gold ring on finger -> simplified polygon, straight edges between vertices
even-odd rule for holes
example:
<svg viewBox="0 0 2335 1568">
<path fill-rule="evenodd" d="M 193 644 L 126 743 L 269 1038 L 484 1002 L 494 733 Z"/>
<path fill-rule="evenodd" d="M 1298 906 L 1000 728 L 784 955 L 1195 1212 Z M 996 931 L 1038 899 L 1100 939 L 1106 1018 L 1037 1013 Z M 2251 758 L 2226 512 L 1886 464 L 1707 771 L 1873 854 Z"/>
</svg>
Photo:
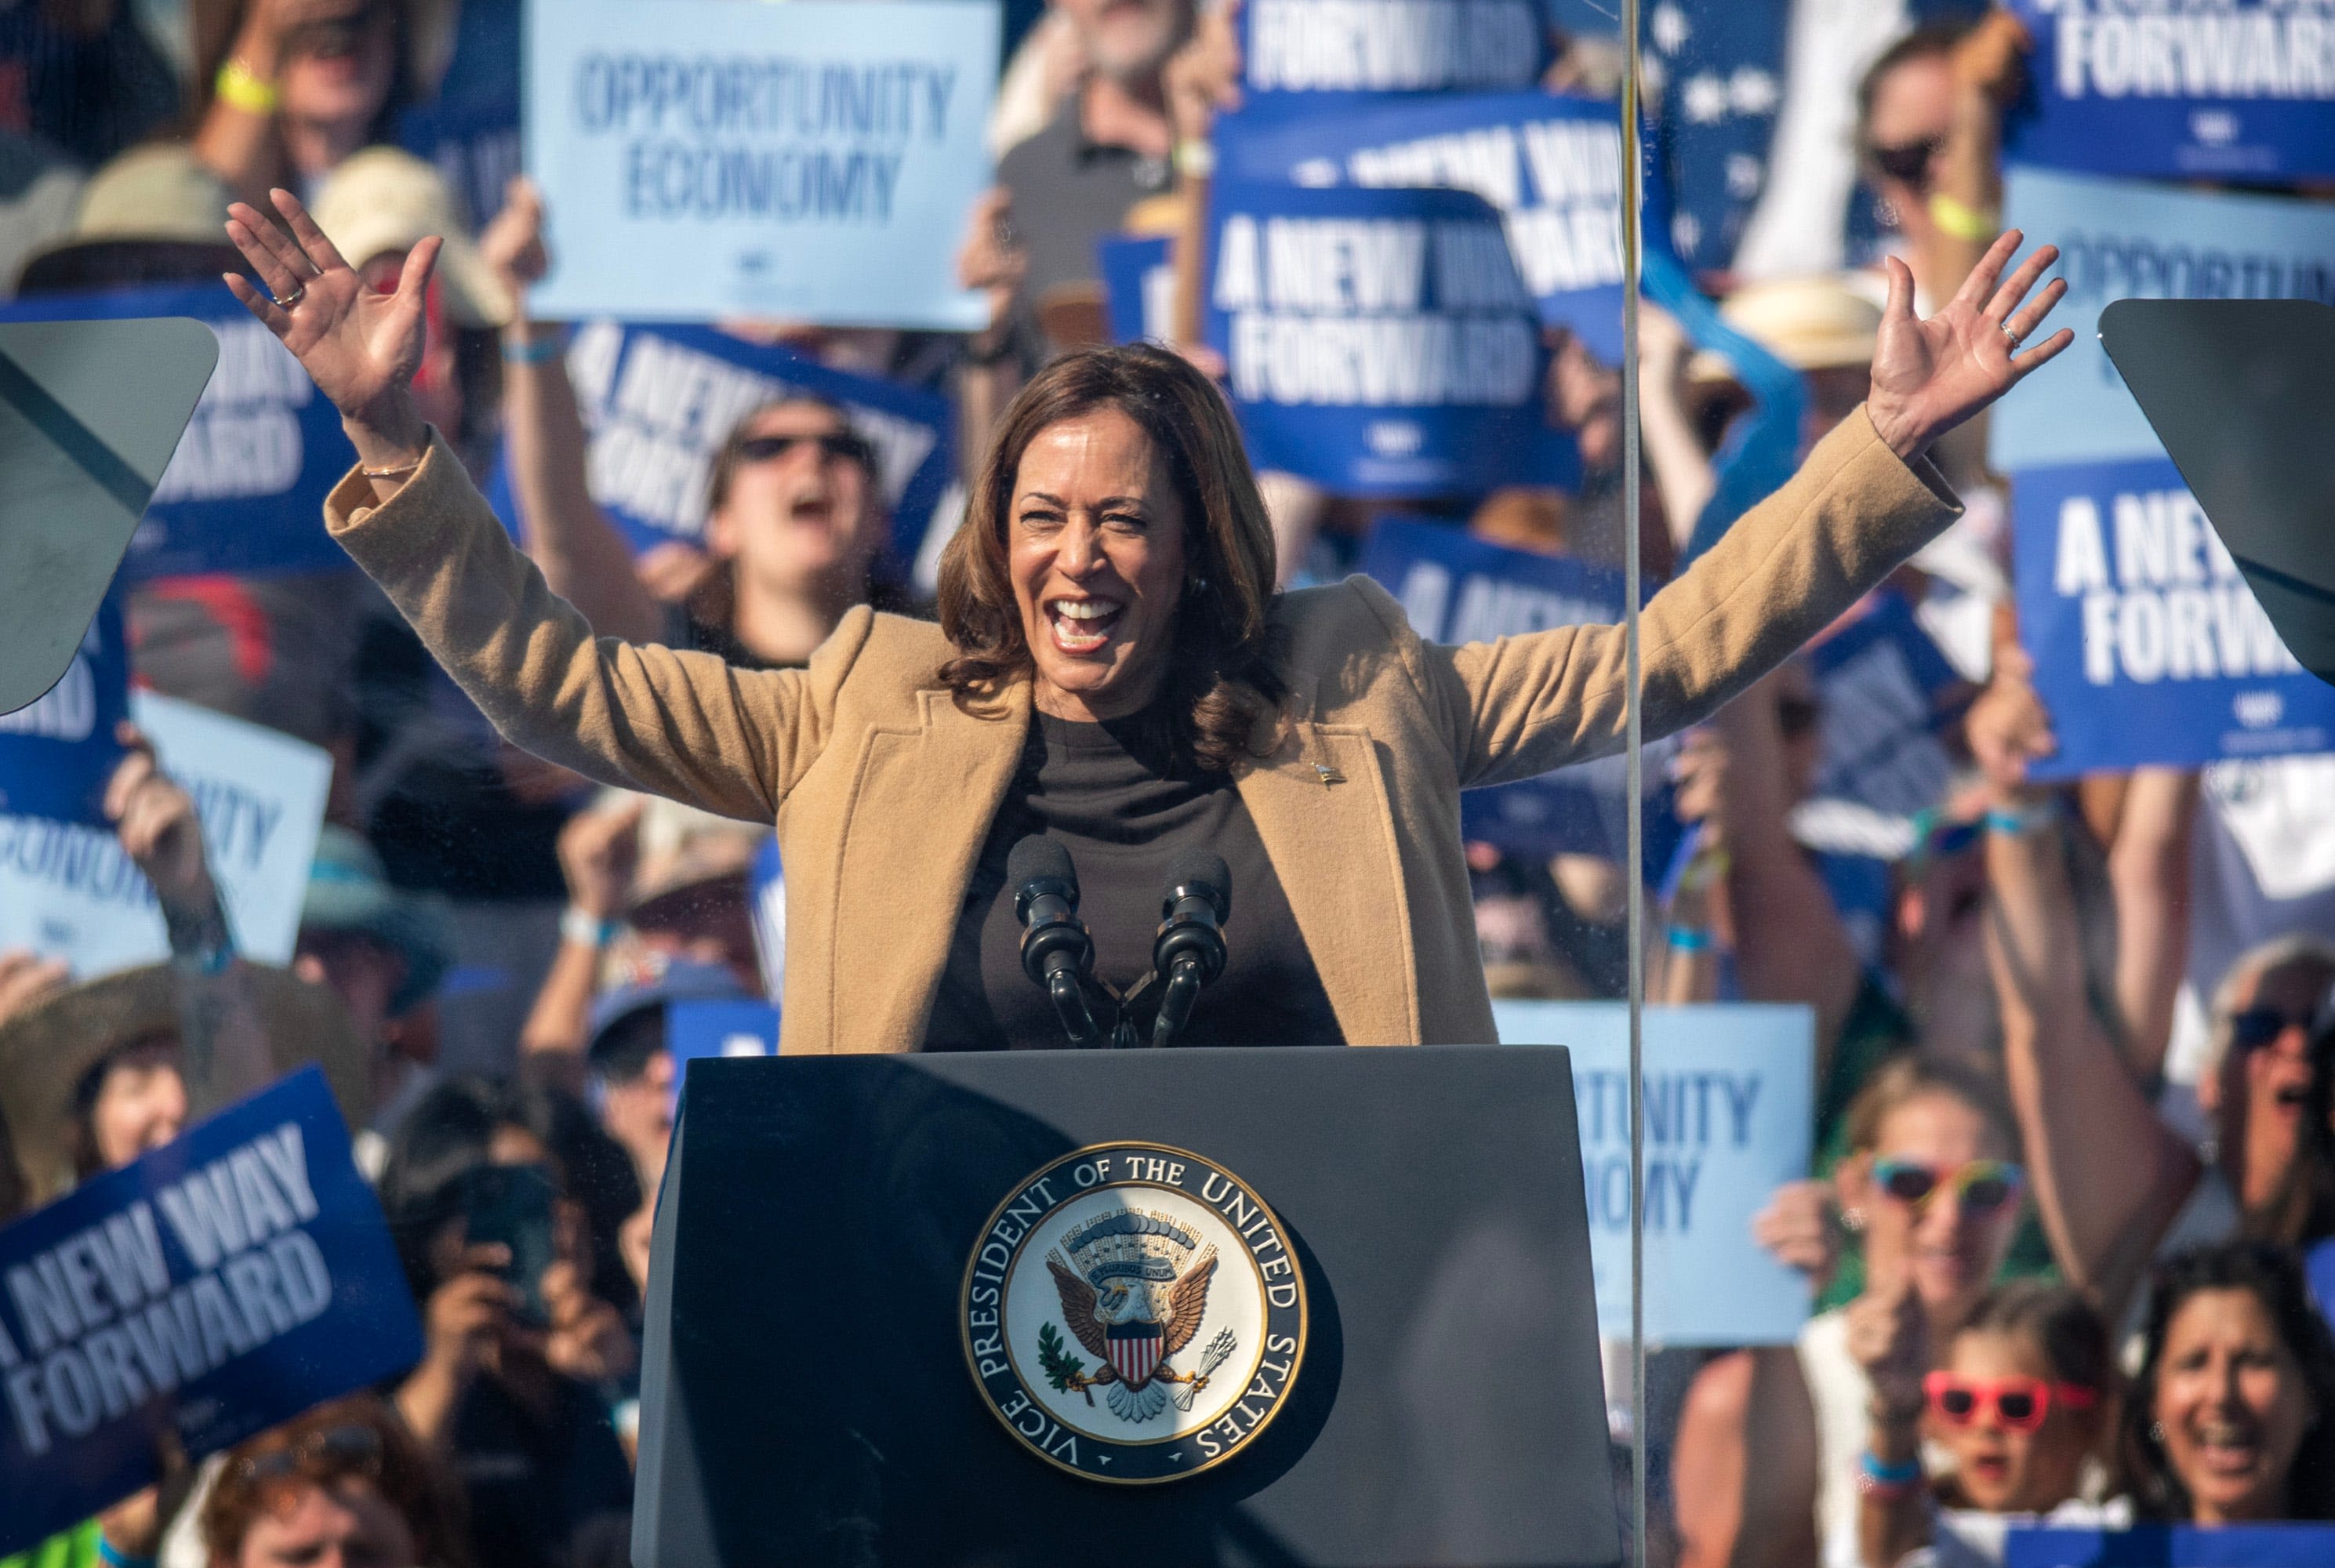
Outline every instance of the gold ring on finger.
<svg viewBox="0 0 2335 1568">
<path fill-rule="evenodd" d="M 287 294 L 275 299 L 274 303 L 280 308 L 288 310 L 297 305 L 304 297 L 305 290 L 305 284 L 296 284 L 295 287 Z"/>
</svg>

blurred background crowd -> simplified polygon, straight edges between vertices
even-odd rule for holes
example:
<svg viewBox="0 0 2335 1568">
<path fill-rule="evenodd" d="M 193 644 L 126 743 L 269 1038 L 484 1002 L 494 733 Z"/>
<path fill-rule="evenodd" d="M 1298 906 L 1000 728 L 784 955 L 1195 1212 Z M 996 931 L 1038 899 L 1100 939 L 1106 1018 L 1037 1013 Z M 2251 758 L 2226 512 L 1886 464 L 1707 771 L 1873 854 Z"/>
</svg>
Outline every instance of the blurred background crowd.
<svg viewBox="0 0 2335 1568">
<path fill-rule="evenodd" d="M 2335 759 L 2305 756 L 2034 782 L 2054 728 L 2013 624 L 2008 495 L 1974 430 L 1936 454 L 1968 513 L 1889 586 L 1952 666 L 1929 727 L 1943 761 L 1921 801 L 1883 821 L 1820 808 L 1818 779 L 1864 739 L 1804 657 L 1755 686 L 1667 757 L 1670 864 L 1473 844 L 1479 936 L 1497 996 L 1584 1000 L 1623 993 L 1629 878 L 1648 879 L 1650 1002 L 1797 1002 L 1816 1018 L 1817 1166 L 1768 1205 L 1760 1240 L 1807 1276 L 1817 1308 L 1797 1345 L 1656 1353 L 1644 1410 L 1608 1371 L 1616 1437 L 1643 1423 L 1652 1459 L 1652 1561 L 1697 1564 L 1996 1562 L 2011 1517 L 2231 1522 L 2335 1517 Z M 32 951 L 0 952 L 0 1218 L 130 1162 L 295 1060 L 321 1058 L 345 1099 L 426 1327 L 426 1354 L 407 1377 L 190 1466 L 21 1562 L 344 1563 L 564 1568 L 625 1561 L 651 1212 L 674 1115 L 673 1004 L 776 996 L 784 941 L 755 868 L 770 829 L 602 791 L 498 741 L 363 576 L 353 570 L 151 578 L 124 604 L 136 684 L 290 734 L 330 754 L 330 797 L 288 972 L 240 958 L 223 925 L 193 801 L 132 732 L 105 808 L 166 914 L 172 962 L 98 976 Z M 544 202 L 509 159 L 441 164 L 405 150 L 418 114 L 482 95 L 517 10 L 470 0 L 0 0 L 0 290 L 21 297 L 215 278 L 242 266 L 221 230 L 228 203 L 291 188 L 359 270 L 385 284 L 424 235 L 446 236 L 418 392 L 481 479 L 499 451 L 532 558 L 603 634 L 703 648 L 748 667 L 801 665 L 855 604 L 923 614 L 928 583 L 891 562 L 875 448 L 838 405 L 808 397 L 751 409 L 708 465 L 702 536 L 637 556 L 594 498 L 567 328 L 529 311 L 546 261 Z M 1888 254 L 1906 259 L 1926 306 L 1949 297 L 2000 227 L 2001 116 L 2019 93 L 2031 40 L 2010 14 L 1904 0 L 1662 1 L 1648 12 L 1654 148 L 1672 189 L 1671 247 L 1727 321 L 1804 378 L 1803 451 L 1863 398 Z M 1053 353 L 1106 335 L 1096 240 L 1181 229 L 1237 61 L 1229 17 L 1176 0 L 1010 3 L 992 141 L 998 187 L 965 217 L 961 273 L 990 300 L 992 324 L 967 335 L 752 320 L 722 330 L 953 400 L 965 462 L 1016 386 Z M 1620 368 L 1559 334 L 1545 389 L 1547 418 L 1577 438 L 1584 477 L 1570 491 L 1511 488 L 1434 508 L 1443 525 L 1509 547 L 1614 565 L 1633 531 L 1653 579 L 1681 559 L 1749 393 L 1665 311 L 1649 306 L 1639 342 L 1644 476 L 1639 516 L 1623 516 Z M 1286 586 L 1351 570 L 1374 508 L 1283 475 L 1268 480 Z M 1553 91 L 1614 92 L 1613 24 L 1583 3 L 1555 5 Z M 493 1182 L 553 1215 L 549 1251 L 524 1262 L 464 1231 Z"/>
</svg>

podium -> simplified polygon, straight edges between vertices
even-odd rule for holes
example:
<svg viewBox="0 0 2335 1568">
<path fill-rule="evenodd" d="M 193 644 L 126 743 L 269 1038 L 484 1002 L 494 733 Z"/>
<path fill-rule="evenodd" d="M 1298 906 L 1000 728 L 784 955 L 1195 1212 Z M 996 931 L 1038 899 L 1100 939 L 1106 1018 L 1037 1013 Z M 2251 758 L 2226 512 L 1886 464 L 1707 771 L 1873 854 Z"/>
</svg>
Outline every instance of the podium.
<svg viewBox="0 0 2335 1568">
<path fill-rule="evenodd" d="M 639 1568 L 803 1564 L 1049 1568 L 1093 1558 L 1158 1568 L 1515 1568 L 1618 1563 L 1620 1552 L 1568 1053 L 1556 1047 L 1286 1048 L 705 1060 L 693 1065 L 654 1224 L 633 1559 Z"/>
</svg>

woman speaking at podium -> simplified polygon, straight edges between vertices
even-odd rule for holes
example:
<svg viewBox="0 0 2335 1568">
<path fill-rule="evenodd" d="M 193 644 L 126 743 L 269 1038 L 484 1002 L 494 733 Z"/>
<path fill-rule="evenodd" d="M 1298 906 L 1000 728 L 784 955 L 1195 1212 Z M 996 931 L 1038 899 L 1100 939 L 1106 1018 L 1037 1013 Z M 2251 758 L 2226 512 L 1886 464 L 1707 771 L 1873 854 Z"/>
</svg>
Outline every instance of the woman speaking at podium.
<svg viewBox="0 0 2335 1568">
<path fill-rule="evenodd" d="M 293 198 L 272 196 L 291 233 L 241 206 L 228 230 L 274 295 L 228 280 L 340 410 L 361 461 L 327 500 L 326 524 L 487 716 L 517 745 L 595 779 L 777 825 L 789 888 L 781 1050 L 819 1052 L 1061 1045 L 1063 1030 L 1021 968 L 1007 853 L 1024 834 L 1045 831 L 1071 851 L 1101 978 L 1123 986 L 1146 969 L 1169 862 L 1197 848 L 1224 857 L 1235 887 L 1227 963 L 1182 1039 L 1187 1043 L 1486 1042 L 1495 1039 L 1459 840 L 1458 791 L 1522 779 L 1619 748 L 1626 731 L 1622 630 L 1574 625 L 1481 645 L 1425 644 L 1388 594 L 1367 580 L 1276 595 L 1274 539 L 1230 411 L 1213 384 L 1175 355 L 1138 346 L 1073 353 L 1032 379 L 1003 417 L 942 570 L 938 624 L 854 609 L 803 671 L 744 672 L 707 654 L 598 639 L 517 549 L 410 396 L 436 242 L 414 249 L 393 295 L 367 290 Z M 2039 250 L 1996 286 L 2020 240 L 2006 234 L 1943 311 L 1916 319 L 1909 274 L 1894 261 L 1867 404 L 1817 446 L 1800 472 L 1650 603 L 1642 615 L 1643 733 L 1651 739 L 1700 720 L 1787 656 L 1950 522 L 1960 508 L 1924 455 L 1931 443 L 2068 345 L 2067 332 L 2021 351 L 2065 286 L 2025 298 L 2056 254 Z"/>
</svg>

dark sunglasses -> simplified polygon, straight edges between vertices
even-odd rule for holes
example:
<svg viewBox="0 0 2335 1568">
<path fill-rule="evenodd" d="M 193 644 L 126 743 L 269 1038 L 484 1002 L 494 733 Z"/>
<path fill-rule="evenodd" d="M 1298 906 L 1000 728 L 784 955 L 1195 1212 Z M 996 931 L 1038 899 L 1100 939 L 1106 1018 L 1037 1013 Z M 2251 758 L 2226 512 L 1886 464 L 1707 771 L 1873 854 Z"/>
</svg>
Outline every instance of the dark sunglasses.
<svg viewBox="0 0 2335 1568">
<path fill-rule="evenodd" d="M 2231 1046 L 2242 1051 L 2251 1051 L 2271 1046 L 2290 1027 L 2301 1029 L 2308 1036 L 2316 1021 L 2315 1014 L 2290 1012 L 2273 1007 L 2255 1006 L 2233 1013 L 2229 1019 Z"/>
<path fill-rule="evenodd" d="M 2023 1187 L 2023 1173 L 2015 1163 L 1988 1159 L 1972 1161 L 1951 1171 L 1907 1160 L 1881 1159 L 1874 1166 L 1874 1180 L 1887 1196 L 1919 1209 L 1943 1186 L 1953 1189 L 1961 1208 L 1974 1215 L 1991 1214 L 2012 1202 Z"/>
<path fill-rule="evenodd" d="M 238 1469 L 246 1481 L 260 1484 L 297 1477 L 337 1476 L 354 1473 L 373 1479 L 379 1478 L 383 1451 L 380 1432 L 368 1426 L 348 1425 L 310 1432 L 294 1445 L 238 1461 Z"/>
<path fill-rule="evenodd" d="M 1874 145 L 1868 150 L 1875 165 L 1884 175 L 1911 185 L 1923 182 L 1930 164 L 1945 142 L 1943 137 L 1929 137 L 1912 142 L 1891 146 Z"/>
<path fill-rule="evenodd" d="M 741 462 L 757 463 L 780 458 L 803 442 L 816 443 L 825 460 L 849 460 L 872 472 L 874 462 L 873 447 L 863 438 L 851 432 L 834 432 L 813 435 L 765 435 L 745 438 L 738 442 L 734 451 Z"/>
</svg>

